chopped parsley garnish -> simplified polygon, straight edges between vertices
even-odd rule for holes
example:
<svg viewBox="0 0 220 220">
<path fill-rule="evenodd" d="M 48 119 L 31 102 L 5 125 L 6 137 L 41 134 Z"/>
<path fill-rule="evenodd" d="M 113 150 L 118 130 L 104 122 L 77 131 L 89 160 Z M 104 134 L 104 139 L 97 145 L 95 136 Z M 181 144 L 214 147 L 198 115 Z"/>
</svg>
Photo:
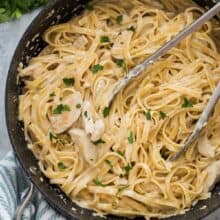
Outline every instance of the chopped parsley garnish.
<svg viewBox="0 0 220 220">
<path fill-rule="evenodd" d="M 120 15 L 116 17 L 116 20 L 118 24 L 121 24 L 123 21 L 123 15 Z"/>
<path fill-rule="evenodd" d="M 74 85 L 75 80 L 73 79 L 75 78 L 64 78 L 63 81 L 64 84 L 69 87 Z"/>
<path fill-rule="evenodd" d="M 136 30 L 134 26 L 129 27 L 127 30 L 130 31 L 135 32 Z"/>
<path fill-rule="evenodd" d="M 66 112 L 71 111 L 70 107 L 67 105 L 60 104 L 53 110 L 53 114 L 63 114 L 61 113 Z"/>
<path fill-rule="evenodd" d="M 109 107 L 105 107 L 103 110 L 103 115 L 105 119 L 109 114 L 110 112 L 110 108 Z"/>
<path fill-rule="evenodd" d="M 116 59 L 115 62 L 116 63 L 118 67 L 123 67 L 125 62 L 124 61 L 123 59 Z"/>
<path fill-rule="evenodd" d="M 160 112 L 160 119 L 165 119 L 167 115 L 166 114 L 165 112 L 161 111 Z"/>
<path fill-rule="evenodd" d="M 49 96 L 52 97 L 56 96 L 54 92 L 52 93 L 50 93 Z"/>
<path fill-rule="evenodd" d="M 81 107 L 81 104 L 77 104 L 76 107 L 78 109 L 82 108 Z"/>
<path fill-rule="evenodd" d="M 118 151 L 116 151 L 116 153 L 123 157 L 125 156 L 124 152 Z"/>
<path fill-rule="evenodd" d="M 105 187 L 106 185 L 101 182 L 98 178 L 94 179 L 93 178 L 93 183 L 98 186 Z"/>
<path fill-rule="evenodd" d="M 43 5 L 50 1 L 48 0 L 1 0 L 0 3 L 0 23 L 20 18 L 23 14 L 31 11 L 42 5 Z"/>
<path fill-rule="evenodd" d="M 148 112 L 145 113 L 145 115 L 147 120 L 151 120 L 152 119 L 151 112 L 149 109 Z"/>
<path fill-rule="evenodd" d="M 91 142 L 95 145 L 107 143 L 101 139 L 98 140 L 93 142 Z"/>
<path fill-rule="evenodd" d="M 112 161 L 110 161 L 106 159 L 105 162 L 107 164 L 112 168 L 113 168 L 113 166 L 111 162 Z"/>
<path fill-rule="evenodd" d="M 98 73 L 98 72 L 103 70 L 104 68 L 105 67 L 99 64 L 97 64 L 93 66 L 92 69 L 92 73 L 94 74 Z"/>
<path fill-rule="evenodd" d="M 130 173 L 129 172 L 132 168 L 129 164 L 122 169 L 124 169 L 126 174 Z"/>
<path fill-rule="evenodd" d="M 58 137 L 52 133 L 50 131 L 49 134 L 50 141 L 53 141 L 54 138 L 55 140 L 59 138 Z"/>
<path fill-rule="evenodd" d="M 131 145 L 132 144 L 134 143 L 134 139 L 133 134 L 131 131 L 130 134 L 128 137 L 128 141 Z"/>
<path fill-rule="evenodd" d="M 123 67 L 123 68 L 127 74 L 128 72 L 128 68 L 127 64 L 124 59 L 115 59 L 115 63 L 116 63 L 118 67 Z"/>
<path fill-rule="evenodd" d="M 54 134 L 50 132 L 49 133 L 49 137 L 51 142 L 53 142 L 53 140 L 55 140 L 64 145 L 68 143 L 68 142 L 62 139 L 60 139 Z"/>
<path fill-rule="evenodd" d="M 192 101 L 191 101 L 186 98 L 184 98 L 184 103 L 182 105 L 183 108 L 188 108 L 193 107 L 193 105 Z"/>
<path fill-rule="evenodd" d="M 84 113 L 85 118 L 86 117 L 88 117 L 88 112 L 86 110 Z"/>
<path fill-rule="evenodd" d="M 100 42 L 103 43 L 107 43 L 111 42 L 109 37 L 107 36 L 101 36 L 100 38 Z"/>
<path fill-rule="evenodd" d="M 90 11 L 94 10 L 93 6 L 88 4 L 84 7 L 89 11 Z"/>
<path fill-rule="evenodd" d="M 59 162 L 57 165 L 59 169 L 63 170 L 67 168 L 63 162 Z"/>
</svg>

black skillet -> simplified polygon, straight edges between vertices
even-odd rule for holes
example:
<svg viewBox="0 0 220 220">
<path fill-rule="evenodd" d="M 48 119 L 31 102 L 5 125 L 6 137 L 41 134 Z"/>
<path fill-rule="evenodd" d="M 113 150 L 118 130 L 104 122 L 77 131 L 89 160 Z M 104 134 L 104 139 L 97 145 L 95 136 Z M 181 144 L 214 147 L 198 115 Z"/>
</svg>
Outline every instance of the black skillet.
<svg viewBox="0 0 220 220">
<path fill-rule="evenodd" d="M 23 127 L 22 123 L 18 121 L 18 96 L 22 91 L 22 84 L 17 85 L 17 67 L 21 61 L 25 66 L 32 57 L 36 56 L 46 45 L 43 41 L 41 37 L 45 30 L 49 28 L 52 25 L 68 21 L 73 16 L 82 12 L 89 0 L 53 0 L 48 6 L 44 8 L 38 16 L 34 20 L 25 32 L 18 45 L 12 60 L 9 70 L 7 81 L 5 102 L 6 104 L 6 118 L 9 136 L 16 156 L 27 176 L 38 190 L 40 191 L 51 206 L 68 219 L 93 220 L 98 220 L 103 218 L 92 215 L 93 212 L 79 207 L 70 201 L 70 200 L 58 187 L 50 185 L 49 182 L 38 169 L 37 162 L 32 153 L 28 150 L 22 129 Z M 220 207 L 220 184 L 218 184 L 213 191 L 212 197 L 208 200 L 199 202 L 196 206 L 184 215 L 168 218 L 171 220 L 197 220 L 209 214 L 219 207 Z M 210 7 L 214 4 L 209 0 L 196 0 L 202 6 Z M 112 216 L 108 216 L 107 220 L 116 220 L 127 219 L 123 218 Z M 136 218 L 140 220 L 144 218 Z M 205 206 L 205 209 L 200 209 Z"/>
</svg>

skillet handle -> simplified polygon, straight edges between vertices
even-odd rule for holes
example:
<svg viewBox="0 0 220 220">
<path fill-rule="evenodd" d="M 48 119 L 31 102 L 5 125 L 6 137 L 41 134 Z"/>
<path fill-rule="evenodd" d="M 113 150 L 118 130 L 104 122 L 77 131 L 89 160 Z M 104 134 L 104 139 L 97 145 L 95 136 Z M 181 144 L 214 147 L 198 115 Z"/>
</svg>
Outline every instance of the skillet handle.
<svg viewBox="0 0 220 220">
<path fill-rule="evenodd" d="M 30 183 L 30 185 L 27 192 L 24 196 L 24 197 L 21 202 L 19 206 L 17 208 L 15 213 L 14 220 L 22 220 L 23 218 L 23 213 L 28 204 L 30 203 L 33 197 L 35 190 L 33 183 Z"/>
</svg>

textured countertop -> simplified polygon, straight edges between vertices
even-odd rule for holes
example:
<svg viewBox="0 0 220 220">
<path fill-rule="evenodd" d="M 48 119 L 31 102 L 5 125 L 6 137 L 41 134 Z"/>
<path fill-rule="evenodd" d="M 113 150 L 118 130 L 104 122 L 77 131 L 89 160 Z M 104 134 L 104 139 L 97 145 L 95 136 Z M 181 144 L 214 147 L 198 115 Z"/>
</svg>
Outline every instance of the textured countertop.
<svg viewBox="0 0 220 220">
<path fill-rule="evenodd" d="M 0 150 L 0 158 L 2 158 L 11 148 L 7 132 L 5 121 L 4 94 L 5 96 L 5 86 L 7 75 L 8 68 L 13 54 L 17 44 L 22 35 L 26 28 L 37 14 L 38 14 L 39 10 L 37 10 L 32 13 L 24 16 L 19 20 L 12 22 L 8 23 L 0 24 L 0 95 Z M 204 220 L 220 220 L 220 209 L 217 210 L 217 211 L 203 219 Z"/>
</svg>

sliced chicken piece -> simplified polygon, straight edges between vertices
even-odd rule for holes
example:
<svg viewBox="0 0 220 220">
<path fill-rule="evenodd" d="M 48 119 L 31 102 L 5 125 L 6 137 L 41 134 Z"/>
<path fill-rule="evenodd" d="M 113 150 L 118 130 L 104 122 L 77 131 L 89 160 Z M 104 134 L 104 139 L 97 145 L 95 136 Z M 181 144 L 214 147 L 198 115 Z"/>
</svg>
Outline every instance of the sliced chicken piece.
<svg viewBox="0 0 220 220">
<path fill-rule="evenodd" d="M 63 57 L 63 61 L 64 61 L 68 63 L 72 63 L 70 64 L 74 63 L 75 58 L 76 60 L 76 55 L 68 55 Z"/>
<path fill-rule="evenodd" d="M 215 152 L 214 148 L 211 144 L 206 135 L 202 136 L 204 137 L 199 138 L 197 147 L 200 154 L 201 154 L 206 157 L 213 157 L 215 156 Z"/>
<path fill-rule="evenodd" d="M 128 184 L 128 180 L 126 178 L 122 178 L 118 177 L 115 181 L 115 184 L 118 185 L 127 185 Z"/>
<path fill-rule="evenodd" d="M 92 141 L 96 141 L 100 139 L 101 138 L 103 134 L 105 129 L 104 122 L 100 119 L 95 120 L 94 117 L 94 111 L 90 102 L 89 101 L 85 101 L 83 107 L 83 113 L 82 117 L 83 119 L 83 123 L 86 133 L 91 139 Z"/>
<path fill-rule="evenodd" d="M 71 138 L 75 144 L 79 146 L 81 152 L 84 158 L 89 164 L 93 164 L 96 162 L 97 158 L 97 151 L 96 147 L 89 139 L 84 130 L 76 128 L 72 128 L 68 133 L 70 134 Z"/>
<path fill-rule="evenodd" d="M 118 35 L 114 42 L 114 44 L 111 50 L 112 55 L 116 58 L 119 59 L 123 59 L 124 57 L 124 52 L 125 44 L 126 44 L 125 42 L 129 41 L 131 39 L 132 33 L 131 31 L 124 31 L 119 35 Z"/>
<path fill-rule="evenodd" d="M 110 59 L 111 61 L 111 52 L 109 50 L 105 50 L 103 54 L 100 58 L 100 64 L 104 66 L 107 62 L 109 62 Z"/>
<path fill-rule="evenodd" d="M 105 89 L 106 83 L 104 79 L 100 79 L 96 84 L 95 89 L 95 95 L 98 96 L 99 94 L 99 93 L 103 92 L 104 87 Z"/>
<path fill-rule="evenodd" d="M 36 79 L 40 74 L 41 76 L 43 69 L 44 71 L 43 66 L 44 65 L 37 63 L 33 63 L 31 64 L 27 67 L 21 70 L 19 74 L 22 77 L 29 76 L 33 78 L 34 79 Z"/>
<path fill-rule="evenodd" d="M 215 185 L 215 183 L 219 181 L 220 179 L 220 161 L 216 161 L 214 162 L 206 169 L 207 173 L 208 174 L 205 182 L 204 181 L 204 186 L 203 190 L 204 192 L 208 192 L 212 190 Z"/>
<path fill-rule="evenodd" d="M 57 134 L 63 133 L 65 131 L 71 127 L 73 123 L 77 121 L 80 116 L 81 112 L 81 107 L 78 106 L 82 106 L 82 98 L 81 93 L 77 92 L 73 93 L 75 94 L 70 95 L 64 99 L 62 103 L 63 105 L 67 105 L 70 109 L 70 111 L 66 111 L 61 113 L 62 114 L 54 114 L 50 117 L 51 127 L 53 132 Z"/>
</svg>

